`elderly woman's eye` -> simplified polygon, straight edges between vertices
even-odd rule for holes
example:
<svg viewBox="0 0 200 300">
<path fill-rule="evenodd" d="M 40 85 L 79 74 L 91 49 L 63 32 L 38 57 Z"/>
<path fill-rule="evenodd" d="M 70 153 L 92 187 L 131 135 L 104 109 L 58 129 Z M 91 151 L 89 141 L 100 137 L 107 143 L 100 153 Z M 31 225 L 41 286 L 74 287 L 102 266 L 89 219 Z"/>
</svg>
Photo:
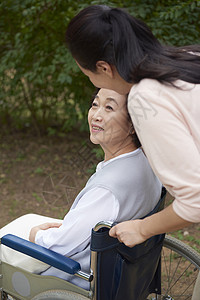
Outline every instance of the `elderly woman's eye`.
<svg viewBox="0 0 200 300">
<path fill-rule="evenodd" d="M 93 102 L 92 105 L 92 107 L 94 107 L 98 105 L 96 102 Z"/>
<path fill-rule="evenodd" d="M 109 104 L 108 106 L 107 104 L 106 109 L 111 110 L 113 110 L 113 106 L 112 108 Z"/>
</svg>

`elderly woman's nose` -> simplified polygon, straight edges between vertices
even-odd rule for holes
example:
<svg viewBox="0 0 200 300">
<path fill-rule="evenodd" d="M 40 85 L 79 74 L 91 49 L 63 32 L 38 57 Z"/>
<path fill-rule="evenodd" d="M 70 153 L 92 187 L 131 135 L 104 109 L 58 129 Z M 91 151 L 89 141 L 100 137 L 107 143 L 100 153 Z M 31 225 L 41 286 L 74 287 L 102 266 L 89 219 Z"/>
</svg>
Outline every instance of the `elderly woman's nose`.
<svg viewBox="0 0 200 300">
<path fill-rule="evenodd" d="M 93 119 L 96 120 L 102 120 L 103 116 L 102 111 L 102 109 L 100 108 L 96 110 L 93 116 Z"/>
</svg>

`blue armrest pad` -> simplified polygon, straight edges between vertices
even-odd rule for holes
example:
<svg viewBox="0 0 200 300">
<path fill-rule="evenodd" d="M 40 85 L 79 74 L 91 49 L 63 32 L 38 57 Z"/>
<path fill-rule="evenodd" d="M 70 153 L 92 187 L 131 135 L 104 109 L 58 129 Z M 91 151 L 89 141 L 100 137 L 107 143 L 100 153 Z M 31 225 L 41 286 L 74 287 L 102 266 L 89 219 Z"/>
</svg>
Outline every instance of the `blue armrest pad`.
<svg viewBox="0 0 200 300">
<path fill-rule="evenodd" d="M 24 239 L 11 234 L 7 234 L 1 238 L 1 244 L 3 244 L 15 250 L 20 252 L 37 259 L 54 267 L 58 269 L 73 275 L 82 269 L 79 263 L 71 259 L 53 251 L 46 248 L 33 243 Z"/>
</svg>

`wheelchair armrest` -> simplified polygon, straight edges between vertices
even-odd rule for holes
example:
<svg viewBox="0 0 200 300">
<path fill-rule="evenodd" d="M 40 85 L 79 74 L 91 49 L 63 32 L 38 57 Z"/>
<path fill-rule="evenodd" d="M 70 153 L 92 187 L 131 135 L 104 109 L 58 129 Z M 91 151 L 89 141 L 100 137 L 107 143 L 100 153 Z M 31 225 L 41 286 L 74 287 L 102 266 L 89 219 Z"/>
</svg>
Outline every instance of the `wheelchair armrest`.
<svg viewBox="0 0 200 300">
<path fill-rule="evenodd" d="M 41 261 L 58 269 L 73 275 L 81 270 L 81 267 L 79 263 L 71 259 L 53 251 L 39 245 L 33 243 L 24 239 L 11 234 L 7 234 L 1 238 L 1 244 L 8 246 L 8 247 L 25 254 Z"/>
</svg>

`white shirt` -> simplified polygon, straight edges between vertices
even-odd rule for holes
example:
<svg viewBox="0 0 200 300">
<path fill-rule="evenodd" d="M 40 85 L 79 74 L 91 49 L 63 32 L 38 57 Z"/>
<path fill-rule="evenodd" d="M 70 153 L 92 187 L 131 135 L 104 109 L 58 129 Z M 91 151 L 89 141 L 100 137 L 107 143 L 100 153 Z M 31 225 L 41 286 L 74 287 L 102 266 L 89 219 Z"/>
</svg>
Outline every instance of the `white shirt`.
<svg viewBox="0 0 200 300">
<path fill-rule="evenodd" d="M 38 231 L 35 238 L 35 242 L 40 245 L 50 249 L 61 254 L 69 257 L 80 262 L 82 271 L 89 271 L 90 259 L 88 246 L 90 242 L 92 229 L 99 221 L 109 221 L 114 222 L 117 218 L 119 211 L 119 202 L 112 192 L 102 187 L 95 187 L 84 194 L 78 202 L 76 206 L 69 211 L 66 215 L 61 226 L 58 228 L 53 228 L 46 230 L 42 230 Z M 55 268 L 51 267 L 41 274 L 43 275 L 53 275 L 65 279 L 86 289 L 90 288 L 88 283 L 76 277 L 70 275 Z M 106 165 L 114 160 L 131 155 L 133 152 L 142 151 L 138 149 L 135 151 L 121 155 L 107 161 L 102 161 L 97 165 L 96 172 L 100 170 Z M 87 259 L 82 258 L 84 252 L 88 252 Z"/>
<path fill-rule="evenodd" d="M 58 228 L 53 228 L 46 230 L 42 230 L 38 231 L 35 238 L 35 242 L 40 245 L 50 249 L 66 256 L 71 256 L 76 253 L 82 251 L 87 245 L 91 235 L 91 230 L 98 222 L 103 221 L 110 221 L 112 222 L 116 220 L 119 210 L 119 203 L 117 198 L 113 195 L 111 191 L 101 187 L 96 187 L 86 192 L 83 196 L 79 201 L 75 209 L 71 209 L 66 215 L 61 226 Z M 97 166 L 96 171 L 97 172 L 112 161 L 129 155 L 133 152 L 129 152 L 131 153 L 126 153 L 109 160 L 100 162 Z M 135 152 L 140 150 L 138 148 Z"/>
<path fill-rule="evenodd" d="M 76 253 L 82 251 L 87 245 L 91 235 L 91 230 L 99 221 L 105 220 L 114 221 L 118 214 L 119 208 L 119 204 L 117 200 L 113 194 L 109 191 L 103 188 L 96 187 L 87 192 L 79 201 L 75 209 L 70 210 L 66 215 L 61 226 L 58 228 L 53 228 L 46 230 L 40 230 L 36 235 L 35 242 L 40 245 L 62 254 L 66 256 L 71 256 Z"/>
</svg>

